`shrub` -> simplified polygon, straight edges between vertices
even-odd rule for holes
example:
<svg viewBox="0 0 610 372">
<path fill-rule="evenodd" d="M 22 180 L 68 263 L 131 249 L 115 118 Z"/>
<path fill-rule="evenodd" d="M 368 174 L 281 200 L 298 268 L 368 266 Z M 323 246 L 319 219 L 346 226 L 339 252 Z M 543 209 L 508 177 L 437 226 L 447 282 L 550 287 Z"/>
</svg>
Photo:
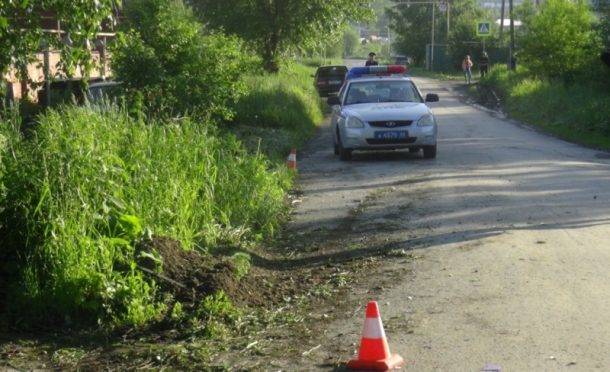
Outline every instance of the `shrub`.
<svg viewBox="0 0 610 372">
<path fill-rule="evenodd" d="M 9 201 L 0 215 L 1 235 L 7 238 L 2 246 L 2 256 L 14 259 L 9 264 L 17 268 L 11 279 L 11 306 L 21 314 L 39 315 L 48 319 L 55 314 L 61 321 L 65 315 L 78 319 L 110 321 L 115 324 L 142 324 L 160 315 L 165 309 L 154 282 L 143 277 L 135 263 L 134 243 L 145 229 L 152 234 L 178 239 L 187 250 L 215 245 L 228 230 L 241 229 L 244 240 L 273 234 L 278 224 L 278 217 L 284 210 L 284 191 L 288 184 L 287 171 L 270 171 L 268 161 L 260 154 L 247 154 L 233 135 L 218 136 L 213 126 L 188 120 L 163 125 L 138 121 L 121 111 L 96 112 L 88 108 L 66 108 L 40 117 L 40 123 L 31 139 L 8 141 L 13 156 L 1 158 L 6 171 L 3 177 Z"/>
<path fill-rule="evenodd" d="M 127 20 L 124 27 L 125 33 L 120 33 L 113 48 L 113 68 L 116 78 L 124 83 L 127 89 L 142 91 L 145 105 L 153 114 L 174 116 L 188 114 L 204 117 L 228 119 L 232 116 L 231 104 L 243 93 L 243 85 L 240 78 L 247 66 L 247 60 L 241 50 L 241 45 L 238 39 L 220 34 L 203 34 L 203 27 L 194 17 L 190 9 L 179 0 L 136 0 L 125 3 L 125 13 Z"/>
<path fill-rule="evenodd" d="M 553 78 L 562 77 L 570 80 L 576 72 L 583 70 L 595 63 L 599 63 L 598 57 L 601 46 L 598 36 L 593 27 L 594 18 L 586 2 L 582 0 L 573 1 L 569 0 L 548 0 L 543 3 L 539 13 L 532 17 L 530 23 L 527 27 L 527 33 L 522 37 L 519 58 L 532 72 L 540 77 L 549 77 Z"/>
</svg>

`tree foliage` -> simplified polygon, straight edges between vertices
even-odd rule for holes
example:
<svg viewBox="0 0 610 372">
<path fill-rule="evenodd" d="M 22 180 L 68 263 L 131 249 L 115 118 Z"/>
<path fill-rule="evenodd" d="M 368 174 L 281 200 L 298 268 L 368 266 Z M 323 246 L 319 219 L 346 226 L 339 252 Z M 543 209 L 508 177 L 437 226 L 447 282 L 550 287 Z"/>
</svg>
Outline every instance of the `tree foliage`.
<svg viewBox="0 0 610 372">
<path fill-rule="evenodd" d="M 355 53 L 360 43 L 359 33 L 357 31 L 354 27 L 348 27 L 345 31 L 343 36 L 344 54 L 346 56 L 353 56 Z"/>
<path fill-rule="evenodd" d="M 470 54 L 476 62 L 483 51 L 482 38 L 476 35 L 476 22 L 483 19 L 493 19 L 486 11 L 480 8 L 475 0 L 460 0 L 452 3 L 452 25 L 448 40 L 450 56 L 454 64 L 460 65 L 466 54 Z M 495 40 L 493 36 L 495 30 L 492 22 L 492 36 L 485 39 L 487 49 L 495 44 Z"/>
<path fill-rule="evenodd" d="M 0 0 L 0 59 L 0 72 L 5 72 L 11 65 L 15 65 L 23 75 L 35 52 L 39 51 L 42 43 L 62 51 L 62 68 L 67 75 L 72 75 L 76 66 L 83 66 L 86 73 L 92 68 L 90 43 L 101 29 L 104 22 L 114 22 L 114 14 L 120 2 L 119 0 L 21 0 Z M 43 32 L 41 25 L 42 15 L 54 14 L 61 23 L 62 30 L 67 33 L 72 41 L 72 45 L 63 42 L 61 37 Z"/>
<path fill-rule="evenodd" d="M 221 29 L 238 36 L 252 43 L 259 54 L 263 58 L 264 66 L 268 71 L 277 71 L 279 67 L 278 62 L 281 54 L 291 49 L 302 47 L 315 42 L 321 38 L 339 32 L 348 21 L 362 19 L 371 13 L 367 0 L 226 0 L 222 1 L 214 0 L 190 0 L 191 4 L 197 9 L 198 13 L 205 23 L 216 29 Z"/>
<path fill-rule="evenodd" d="M 126 20 L 113 51 L 113 69 L 117 79 L 123 81 L 126 88 L 143 94 L 143 101 L 150 113 L 174 116 L 189 113 L 193 115 L 224 119 L 228 119 L 232 116 L 231 103 L 239 97 L 243 89 L 240 79 L 244 72 L 246 61 L 242 52 L 240 42 L 234 37 L 230 37 L 219 34 L 204 34 L 202 26 L 193 15 L 192 11 L 179 0 L 132 0 L 125 5 Z"/>
<path fill-rule="evenodd" d="M 536 75 L 550 77 L 561 77 L 568 78 L 578 71 L 586 68 L 593 60 L 598 58 L 601 47 L 599 36 L 594 29 L 594 18 L 587 4 L 581 0 L 574 1 L 566 0 L 546 0 L 538 13 L 532 17 L 526 33 L 521 40 L 520 60 Z"/>
<path fill-rule="evenodd" d="M 426 45 L 431 43 L 432 13 L 432 4 L 411 4 L 405 3 L 401 0 L 394 0 L 397 4 L 392 8 L 388 10 L 395 36 L 394 46 L 400 53 L 413 57 L 417 65 L 423 63 L 426 53 Z M 435 44 L 449 44 L 451 53 L 456 60 L 473 49 L 473 42 L 481 41 L 476 37 L 475 21 L 479 19 L 485 18 L 486 14 L 477 4 L 474 0 L 458 0 L 451 1 L 450 18 L 450 34 L 447 33 L 447 12 L 442 12 L 436 8 Z"/>
<path fill-rule="evenodd" d="M 388 10 L 391 23 L 391 27 L 394 32 L 394 38 L 393 45 L 395 50 L 400 54 L 408 55 L 413 58 L 415 64 L 421 64 L 424 62 L 426 53 L 426 45 L 430 43 L 431 37 L 431 5 L 406 5 L 402 4 Z M 398 3 L 402 2 L 399 0 L 394 0 Z"/>
</svg>

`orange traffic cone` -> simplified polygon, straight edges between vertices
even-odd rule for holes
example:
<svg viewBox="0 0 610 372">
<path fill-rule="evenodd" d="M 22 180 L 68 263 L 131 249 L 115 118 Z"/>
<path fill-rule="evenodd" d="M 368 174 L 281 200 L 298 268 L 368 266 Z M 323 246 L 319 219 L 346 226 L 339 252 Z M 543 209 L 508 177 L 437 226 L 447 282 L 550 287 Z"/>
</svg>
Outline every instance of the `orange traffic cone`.
<svg viewBox="0 0 610 372">
<path fill-rule="evenodd" d="M 396 354 L 391 354 L 386 338 L 379 311 L 378 306 L 376 301 L 370 301 L 367 306 L 366 312 L 366 316 L 358 357 L 349 361 L 347 365 L 348 369 L 362 370 L 385 371 L 399 367 L 404 363 L 403 358 Z"/>
<path fill-rule="evenodd" d="M 295 170 L 297 169 L 296 156 L 296 149 L 294 148 L 292 148 L 290 153 L 287 159 L 287 167 L 290 169 Z"/>
</svg>

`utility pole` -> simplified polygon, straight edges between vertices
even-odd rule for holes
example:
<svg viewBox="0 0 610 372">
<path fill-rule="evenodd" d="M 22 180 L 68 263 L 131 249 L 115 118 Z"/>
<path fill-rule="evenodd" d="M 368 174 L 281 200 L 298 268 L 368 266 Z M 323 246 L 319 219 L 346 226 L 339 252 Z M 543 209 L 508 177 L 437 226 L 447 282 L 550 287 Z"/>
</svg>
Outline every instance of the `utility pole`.
<svg viewBox="0 0 610 372">
<path fill-rule="evenodd" d="M 501 7 L 501 18 L 499 36 L 499 46 L 502 47 L 503 43 L 503 30 L 504 26 L 505 6 L 505 0 L 502 0 Z"/>
<path fill-rule="evenodd" d="M 509 0 L 510 25 L 510 37 L 509 58 L 509 70 L 515 70 L 514 55 L 515 41 L 514 28 L 513 5 L 513 0 Z"/>
<path fill-rule="evenodd" d="M 434 54 L 435 34 L 435 7 L 436 7 L 434 2 L 431 3 L 432 7 L 432 18 L 431 37 L 431 41 L 430 62 L 430 71 L 434 71 Z"/>
</svg>

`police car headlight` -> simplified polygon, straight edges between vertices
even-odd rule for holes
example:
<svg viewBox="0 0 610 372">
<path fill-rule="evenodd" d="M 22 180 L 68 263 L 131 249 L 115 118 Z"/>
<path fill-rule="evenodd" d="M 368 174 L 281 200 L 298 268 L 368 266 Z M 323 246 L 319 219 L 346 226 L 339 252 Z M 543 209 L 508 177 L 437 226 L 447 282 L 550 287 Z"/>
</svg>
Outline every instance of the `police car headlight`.
<svg viewBox="0 0 610 372">
<path fill-rule="evenodd" d="M 424 127 L 433 126 L 435 123 L 435 121 L 432 115 L 424 115 L 418 120 L 417 125 L 417 126 Z"/>
<path fill-rule="evenodd" d="M 364 128 L 364 124 L 361 120 L 357 118 L 352 116 L 347 119 L 345 126 L 348 128 Z"/>
</svg>

